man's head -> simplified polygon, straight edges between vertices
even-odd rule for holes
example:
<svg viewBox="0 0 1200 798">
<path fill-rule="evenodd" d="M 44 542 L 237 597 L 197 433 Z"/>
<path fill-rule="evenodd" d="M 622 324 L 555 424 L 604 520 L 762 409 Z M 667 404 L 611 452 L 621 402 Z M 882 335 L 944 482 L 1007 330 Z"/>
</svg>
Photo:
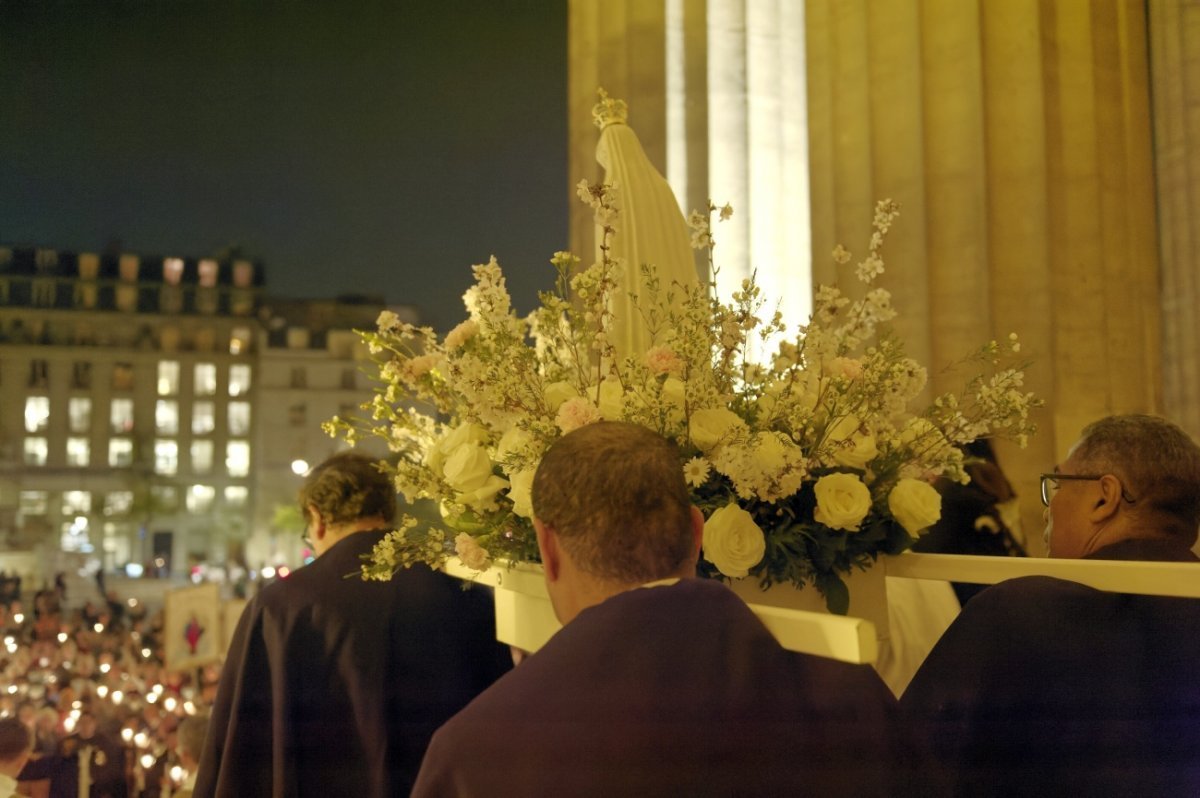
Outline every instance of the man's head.
<svg viewBox="0 0 1200 798">
<path fill-rule="evenodd" d="M 582 608 L 622 590 L 659 579 L 694 575 L 704 517 L 690 503 L 678 451 L 672 443 L 647 428 L 624 422 L 597 422 L 571 432 L 551 446 L 538 467 L 531 490 L 534 515 L 551 598 L 560 620 L 567 623 Z"/>
<path fill-rule="evenodd" d="M 330 457 L 312 470 L 298 496 L 300 506 L 314 550 L 318 556 L 332 546 L 344 532 L 389 525 L 396 515 L 396 491 L 389 477 L 379 469 L 376 460 L 358 453 L 344 452 Z"/>
<path fill-rule="evenodd" d="M 95 736 L 97 729 L 97 722 L 95 717 L 91 711 L 85 710 L 78 716 L 76 730 L 80 737 L 86 740 Z"/>
<path fill-rule="evenodd" d="M 185 770 L 192 772 L 196 770 L 207 731 L 209 722 L 207 716 L 195 715 L 186 718 L 179 724 L 176 735 L 175 749 Z"/>
<path fill-rule="evenodd" d="M 1085 427 L 1078 442 L 1071 449 L 1066 460 L 1054 469 L 1062 478 L 1047 480 L 1056 486 L 1047 511 L 1046 537 L 1050 557 L 1081 558 L 1104 546 L 1126 539 L 1170 539 L 1188 547 L 1195 543 L 1200 522 L 1200 448 L 1181 428 L 1164 419 L 1150 415 L 1133 414 L 1108 416 Z"/>
<path fill-rule="evenodd" d="M 15 779 L 29 757 L 32 748 L 33 740 L 32 734 L 25 724 L 15 717 L 0 718 L 0 772 Z"/>
</svg>

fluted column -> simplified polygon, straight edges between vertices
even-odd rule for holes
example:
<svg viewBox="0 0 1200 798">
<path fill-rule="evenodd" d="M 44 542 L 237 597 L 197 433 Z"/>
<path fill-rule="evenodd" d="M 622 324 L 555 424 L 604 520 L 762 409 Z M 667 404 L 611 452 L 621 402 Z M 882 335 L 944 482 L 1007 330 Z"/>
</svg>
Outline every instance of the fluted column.
<svg viewBox="0 0 1200 798">
<path fill-rule="evenodd" d="M 1195 437 L 1200 438 L 1200 251 L 1196 246 L 1200 229 L 1200 118 L 1195 109 L 1200 108 L 1200 3 L 1175 0 L 1149 0 L 1149 35 L 1154 103 L 1154 130 L 1159 218 L 1158 244 L 1163 265 L 1164 403 L 1168 415 L 1183 425 Z"/>
<path fill-rule="evenodd" d="M 1157 410 L 1161 404 L 1155 231 L 1144 18 L 1131 0 L 1098 3 L 1015 0 L 892 2 L 888 0 L 808 0 L 810 139 L 813 158 L 814 258 L 821 282 L 832 276 L 824 260 L 831 244 L 860 241 L 871 201 L 887 196 L 902 203 L 901 217 L 885 251 L 886 279 L 903 322 L 898 326 L 914 355 L 930 365 L 934 390 L 960 384 L 962 376 L 939 377 L 940 369 L 976 344 L 1018 332 L 1031 361 L 1030 384 L 1049 404 L 1039 418 L 1043 433 L 1029 450 L 1002 449 L 1002 460 L 1025 500 L 1027 530 L 1040 528 L 1035 475 L 1058 460 L 1086 422 L 1110 412 Z"/>
</svg>

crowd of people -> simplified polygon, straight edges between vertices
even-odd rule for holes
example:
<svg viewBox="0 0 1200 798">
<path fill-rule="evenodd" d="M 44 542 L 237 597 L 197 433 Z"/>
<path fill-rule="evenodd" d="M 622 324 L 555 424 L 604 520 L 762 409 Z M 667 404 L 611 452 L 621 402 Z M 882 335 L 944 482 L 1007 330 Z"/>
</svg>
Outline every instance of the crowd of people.
<svg viewBox="0 0 1200 798">
<path fill-rule="evenodd" d="M 65 580 L 58 579 L 29 596 L 23 595 L 14 576 L 2 580 L 8 587 L 0 604 L 0 718 L 16 718 L 30 733 L 31 756 L 15 777 L 22 786 L 22 793 L 37 797 L 164 798 L 178 794 L 194 773 L 199 744 L 220 671 L 215 666 L 191 672 L 168 671 L 163 664 L 163 610 L 149 611 L 143 602 L 108 591 L 103 601 L 93 598 L 72 606 L 65 601 Z M 186 754 L 180 750 L 180 737 L 192 745 L 190 772 Z"/>
</svg>

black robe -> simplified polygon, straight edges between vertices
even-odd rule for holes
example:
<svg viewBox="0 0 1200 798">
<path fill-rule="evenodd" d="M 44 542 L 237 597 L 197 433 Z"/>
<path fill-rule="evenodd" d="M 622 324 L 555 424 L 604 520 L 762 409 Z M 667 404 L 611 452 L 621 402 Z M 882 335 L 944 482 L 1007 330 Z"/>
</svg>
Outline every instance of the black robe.
<svg viewBox="0 0 1200 798">
<path fill-rule="evenodd" d="M 1004 581 L 980 593 L 965 608 L 932 651 L 901 698 L 902 711 L 928 740 L 949 784 L 948 794 L 968 796 L 1053 795 L 1171 796 L 1200 795 L 1200 600 L 1110 593 L 1059 579 L 1036 576 Z M 1196 559 L 1182 548 L 1141 541 L 1106 547 L 1092 556 L 1098 559 Z"/>
<path fill-rule="evenodd" d="M 408 793 L 432 732 L 512 665 L 507 649 L 496 642 L 492 599 L 483 589 L 462 590 L 462 582 L 420 566 L 398 572 L 390 582 L 364 582 L 360 577 L 361 555 L 369 552 L 384 532 L 362 532 L 349 535 L 311 564 L 262 589 L 244 611 L 227 656 L 199 766 L 194 796 L 358 796 L 384 798 Z"/>
<path fill-rule="evenodd" d="M 413 796 L 640 796 L 892 795 L 894 697 L 871 668 L 785 651 L 738 597 L 720 583 L 690 578 L 675 585 L 631 590 L 584 610 L 541 649 L 491 687 L 436 733 L 423 764 Z"/>
<path fill-rule="evenodd" d="M 30 759 L 17 777 L 19 781 L 37 781 L 49 779 L 49 798 L 78 798 L 80 790 L 80 757 L 85 752 L 89 754 L 90 798 L 126 798 L 128 791 L 125 776 L 125 749 L 118 740 L 99 731 L 91 738 L 85 739 L 77 733 L 60 740 L 55 753 L 36 759 Z"/>
</svg>

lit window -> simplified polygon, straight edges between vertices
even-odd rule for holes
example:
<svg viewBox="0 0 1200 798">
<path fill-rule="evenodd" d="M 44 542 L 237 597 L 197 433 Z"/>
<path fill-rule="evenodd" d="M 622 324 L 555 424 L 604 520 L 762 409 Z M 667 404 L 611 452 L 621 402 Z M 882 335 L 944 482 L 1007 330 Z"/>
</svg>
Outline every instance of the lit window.
<svg viewBox="0 0 1200 798">
<path fill-rule="evenodd" d="M 194 472 L 210 472 L 213 467 L 213 442 L 210 440 L 196 440 L 191 443 L 191 465 Z"/>
<path fill-rule="evenodd" d="M 236 355 L 245 354 L 250 351 L 251 337 L 251 332 L 249 328 L 239 327 L 231 330 L 230 345 L 229 350 L 231 354 Z"/>
<path fill-rule="evenodd" d="M 80 515 L 62 522 L 60 544 L 62 550 L 68 552 L 78 552 L 87 553 L 95 550 L 89 539 L 89 521 L 87 517 Z"/>
<path fill-rule="evenodd" d="M 119 258 L 119 272 L 121 280 L 128 282 L 133 282 L 137 280 L 140 262 L 137 255 L 129 254 L 122 254 Z"/>
<path fill-rule="evenodd" d="M 247 402 L 230 402 L 228 406 L 228 430 L 230 435 L 236 435 L 240 436 L 248 434 L 250 429 L 250 404 Z"/>
<path fill-rule="evenodd" d="M 176 395 L 179 391 L 179 365 L 178 361 L 160 361 L 158 365 L 158 370 L 157 391 L 159 395 Z"/>
<path fill-rule="evenodd" d="M 154 445 L 155 449 L 155 474 L 172 475 L 176 474 L 178 467 L 178 443 L 173 440 L 156 440 Z"/>
<path fill-rule="evenodd" d="M 40 437 L 27 437 L 24 441 L 24 461 L 26 465 L 45 466 L 48 454 L 48 446 L 47 439 Z"/>
<path fill-rule="evenodd" d="M 246 505 L 248 498 L 248 489 L 244 486 L 229 486 L 224 489 L 224 501 L 227 506 L 240 508 Z"/>
<path fill-rule="evenodd" d="M 41 432 L 47 430 L 50 411 L 49 398 L 44 396 L 31 396 L 26 398 L 25 407 L 25 428 L 27 432 Z"/>
<path fill-rule="evenodd" d="M 121 284 L 116 287 L 116 303 L 118 310 L 126 312 L 131 312 L 136 309 L 137 303 L 138 291 L 136 285 L 130 284 Z"/>
<path fill-rule="evenodd" d="M 177 285 L 180 283 L 184 268 L 183 260 L 179 258 L 166 258 L 163 262 L 163 276 L 164 282 L 170 285 Z"/>
<path fill-rule="evenodd" d="M 178 404 L 175 400 L 164 400 L 160 399 L 156 403 L 155 415 L 156 421 L 156 433 L 164 435 L 174 435 L 178 433 L 179 421 Z"/>
<path fill-rule="evenodd" d="M 110 467 L 128 467 L 133 465 L 133 443 L 131 439 L 125 438 L 114 438 L 109 440 L 108 461 Z"/>
<path fill-rule="evenodd" d="M 133 493 L 130 491 L 115 491 L 109 493 L 105 496 L 103 510 L 104 515 L 109 516 L 122 516 L 127 515 L 132 511 L 133 501 Z"/>
<path fill-rule="evenodd" d="M 233 281 L 235 286 L 241 288 L 247 288 L 252 285 L 253 277 L 253 265 L 250 261 L 242 260 L 238 260 L 233 262 Z"/>
<path fill-rule="evenodd" d="M 202 396 L 214 395 L 216 391 L 217 375 L 215 363 L 196 363 L 194 370 L 194 394 Z"/>
<path fill-rule="evenodd" d="M 74 467 L 87 467 L 90 463 L 90 443 L 87 438 L 77 437 L 71 437 L 67 439 L 67 465 Z"/>
<path fill-rule="evenodd" d="M 192 413 L 192 430 L 194 434 L 200 435 L 212 433 L 215 427 L 214 416 L 214 404 L 210 401 L 198 401 L 194 403 Z"/>
<path fill-rule="evenodd" d="M 251 381 L 251 367 L 247 364 L 235 364 L 230 367 L 229 382 L 229 396 L 241 396 L 249 392 Z"/>
<path fill-rule="evenodd" d="M 71 397 L 68 404 L 69 426 L 71 432 L 83 433 L 90 432 L 92 403 L 89 397 Z"/>
<path fill-rule="evenodd" d="M 247 441 L 231 441 L 227 443 L 226 464 L 226 470 L 231 477 L 243 477 L 249 474 L 250 458 L 250 447 Z"/>
<path fill-rule="evenodd" d="M 19 511 L 22 516 L 44 516 L 48 513 L 49 496 L 47 491 L 33 490 L 21 490 L 19 500 Z"/>
<path fill-rule="evenodd" d="M 188 488 L 186 503 L 188 511 L 194 513 L 203 513 L 211 511 L 215 498 L 215 487 L 208 485 L 193 485 Z"/>
<path fill-rule="evenodd" d="M 132 398 L 113 398 L 110 409 L 110 417 L 111 431 L 120 434 L 132 432 L 134 425 L 134 407 Z"/>
<path fill-rule="evenodd" d="M 97 278 L 99 269 L 99 256 L 94 253 L 79 253 L 77 260 L 78 274 L 81 279 L 88 280 L 93 280 Z"/>
<path fill-rule="evenodd" d="M 205 259 L 198 262 L 199 284 L 203 287 L 213 287 L 216 285 L 218 273 L 218 264 L 216 260 L 209 259 Z"/>
<path fill-rule="evenodd" d="M 87 491 L 67 491 L 63 492 L 62 511 L 63 516 L 86 515 L 91 512 L 91 493 Z"/>
</svg>

